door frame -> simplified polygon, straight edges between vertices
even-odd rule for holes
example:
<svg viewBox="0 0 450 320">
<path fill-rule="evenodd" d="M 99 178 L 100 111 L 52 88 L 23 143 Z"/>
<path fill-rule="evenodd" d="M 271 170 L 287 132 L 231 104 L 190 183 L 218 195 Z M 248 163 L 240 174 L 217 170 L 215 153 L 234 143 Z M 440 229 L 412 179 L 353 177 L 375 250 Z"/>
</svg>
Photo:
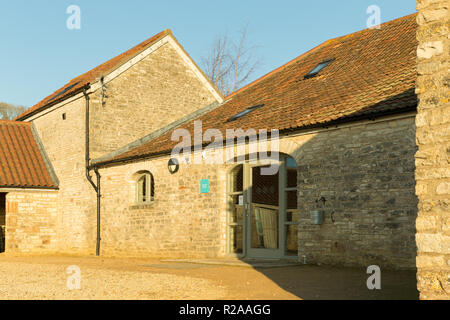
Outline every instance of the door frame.
<svg viewBox="0 0 450 320">
<path fill-rule="evenodd" d="M 287 188 L 287 176 L 286 159 L 292 156 L 281 154 L 279 160 L 246 161 L 238 164 L 243 166 L 243 194 L 244 209 L 242 225 L 242 242 L 242 253 L 237 254 L 229 253 L 231 245 L 229 239 L 229 227 L 227 224 L 227 249 L 228 255 L 234 256 L 239 258 L 283 259 L 298 259 L 298 256 L 288 256 L 286 253 L 286 240 L 287 235 L 285 225 L 286 227 L 287 202 L 286 191 L 293 188 Z M 252 199 L 253 177 L 252 168 L 264 166 L 274 163 L 278 163 L 279 167 L 278 175 L 279 179 L 278 202 L 278 249 L 251 248 L 252 217 L 251 214 L 253 210 L 252 205 Z M 228 178 L 227 199 L 231 193 L 230 186 L 231 174 L 238 166 L 234 166 L 229 172 Z M 227 209 L 227 215 L 230 215 L 230 206 Z"/>
<path fill-rule="evenodd" d="M 283 167 L 283 160 L 281 159 L 277 161 L 260 161 L 244 164 L 244 192 L 246 195 L 244 198 L 244 231 L 245 229 L 244 237 L 246 241 L 244 245 L 246 254 L 246 257 L 251 258 L 279 259 L 283 257 L 284 253 L 284 234 L 283 236 L 284 228 L 283 229 L 284 223 L 283 210 L 281 202 L 283 202 L 280 196 L 281 187 L 283 184 L 282 180 L 283 172 L 282 165 Z M 262 167 L 271 164 L 278 164 L 279 167 L 278 172 L 279 185 L 278 210 L 278 228 L 277 232 L 278 240 L 278 249 L 256 248 L 252 248 L 252 234 L 256 230 L 252 230 L 253 224 L 252 225 L 253 203 L 252 199 L 253 189 L 253 169 Z"/>
</svg>

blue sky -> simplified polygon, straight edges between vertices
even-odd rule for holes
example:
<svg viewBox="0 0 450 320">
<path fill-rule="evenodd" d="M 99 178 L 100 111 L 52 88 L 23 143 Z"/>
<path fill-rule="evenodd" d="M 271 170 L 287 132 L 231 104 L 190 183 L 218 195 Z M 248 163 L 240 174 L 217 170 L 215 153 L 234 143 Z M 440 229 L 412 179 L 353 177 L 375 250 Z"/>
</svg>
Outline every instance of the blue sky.
<svg viewBox="0 0 450 320">
<path fill-rule="evenodd" d="M 258 47 L 257 55 L 261 57 L 262 63 L 252 81 L 328 39 L 366 28 L 367 15 L 366 10 L 369 5 L 378 5 L 381 10 L 381 23 L 415 12 L 416 0 L 317 0 L 313 1 L 293 0 L 266 1 L 244 0 L 235 1 L 195 0 L 188 1 L 174 0 L 168 1 L 134 0 L 123 1 L 115 0 L 38 0 L 33 1 L 25 0 L 6 1 L 2 0 L 0 6 L 0 101 L 28 106 L 32 105 L 59 88 L 70 80 L 165 29 L 170 27 L 179 41 L 197 63 L 206 55 L 215 37 L 226 32 L 231 37 L 245 24 L 249 24 L 248 38 L 250 43 Z M 69 16 L 66 12 L 68 5 L 78 5 L 81 9 L 81 30 L 68 30 L 65 23 Z"/>
</svg>

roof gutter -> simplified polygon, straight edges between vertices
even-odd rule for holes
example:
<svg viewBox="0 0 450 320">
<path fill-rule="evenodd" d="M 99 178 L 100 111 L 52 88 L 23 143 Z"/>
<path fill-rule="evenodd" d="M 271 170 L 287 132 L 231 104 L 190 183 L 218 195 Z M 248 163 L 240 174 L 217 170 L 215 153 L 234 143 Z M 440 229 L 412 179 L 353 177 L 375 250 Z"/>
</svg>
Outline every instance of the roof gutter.
<svg viewBox="0 0 450 320">
<path fill-rule="evenodd" d="M 52 190 L 56 191 L 59 190 L 59 187 L 55 187 L 39 186 L 18 186 L 8 185 L 4 186 L 0 185 L 0 189 L 5 189 L 30 190 Z"/>
<path fill-rule="evenodd" d="M 100 213 L 101 203 L 101 175 L 100 175 L 97 167 L 90 167 L 90 134 L 89 136 L 90 129 L 90 121 L 89 117 L 90 109 L 90 99 L 87 93 L 88 86 L 83 88 L 83 94 L 85 98 L 86 103 L 85 110 L 85 170 L 86 178 L 89 182 L 95 191 L 97 195 L 97 228 L 96 251 L 96 256 L 100 256 L 100 243 L 101 239 L 100 234 L 100 227 L 101 217 Z M 93 169 L 97 179 L 97 184 L 94 183 L 90 174 L 90 169 Z"/>
</svg>

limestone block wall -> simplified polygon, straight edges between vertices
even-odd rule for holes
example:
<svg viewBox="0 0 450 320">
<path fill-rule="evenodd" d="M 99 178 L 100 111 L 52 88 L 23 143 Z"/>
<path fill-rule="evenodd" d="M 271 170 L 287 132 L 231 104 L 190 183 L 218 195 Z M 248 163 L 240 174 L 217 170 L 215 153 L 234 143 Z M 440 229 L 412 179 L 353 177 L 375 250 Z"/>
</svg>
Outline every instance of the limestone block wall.
<svg viewBox="0 0 450 320">
<path fill-rule="evenodd" d="M 299 145 L 293 153 L 299 167 L 298 174 L 298 197 L 299 219 L 298 237 L 299 259 L 308 263 L 315 263 L 358 266 L 378 265 L 382 268 L 396 269 L 405 268 L 410 269 L 415 267 L 416 246 L 414 241 L 417 212 L 417 201 L 414 191 L 414 155 L 416 151 L 414 115 L 408 118 L 376 123 L 371 123 L 299 137 L 292 140 Z M 313 225 L 311 221 L 311 212 L 318 209 L 323 210 L 325 214 L 324 225 Z M 323 197 L 325 202 L 315 202 Z"/>
<path fill-rule="evenodd" d="M 171 45 L 167 43 L 105 85 L 106 91 L 102 105 L 100 89 L 90 94 L 90 159 L 115 150 L 152 132 L 184 116 L 213 102 L 215 98 L 206 88 Z M 58 203 L 58 233 L 60 250 L 64 252 L 90 254 L 95 253 L 96 239 L 96 195 L 85 176 L 85 98 L 81 94 L 75 99 L 53 109 L 42 112 L 31 119 L 36 127 L 45 149 L 60 181 Z"/>
<path fill-rule="evenodd" d="M 369 123 L 282 139 L 280 143 L 280 151 L 293 156 L 298 162 L 298 202 L 299 214 L 298 241 L 300 262 L 306 256 L 307 263 L 367 266 L 377 264 L 384 268 L 414 268 L 416 255 L 415 234 L 415 222 L 417 215 L 417 201 L 414 191 L 414 155 L 416 151 L 414 113 L 403 118 L 377 123 Z M 226 188 L 227 172 L 233 165 L 180 165 L 180 171 L 172 176 L 167 169 L 168 156 L 149 160 L 101 169 L 102 181 L 102 254 L 111 255 L 136 255 L 180 257 L 216 257 L 226 253 Z M 155 202 L 146 206 L 137 206 L 135 193 L 136 173 L 149 170 L 155 178 Z M 320 227 L 311 224 L 311 211 L 316 209 L 316 199 L 325 197 L 325 223 Z M 210 194 L 200 194 L 200 179 L 210 179 Z"/>
<path fill-rule="evenodd" d="M 171 43 L 166 43 L 145 58 L 106 84 L 105 97 L 101 100 L 101 90 L 97 90 L 91 97 L 91 114 L 92 158 L 96 158 L 114 151 L 163 127 L 216 101 L 211 93 L 199 79 L 175 49 Z"/>
<path fill-rule="evenodd" d="M 101 247 L 102 255 L 174 257 L 215 257 L 225 254 L 226 242 L 226 205 L 225 201 L 226 181 L 226 170 L 222 166 L 212 165 L 193 165 L 181 164 L 178 172 L 173 175 L 169 173 L 167 166 L 169 156 L 156 159 L 109 168 L 101 169 L 102 181 L 102 214 Z M 136 183 L 139 171 L 150 171 L 154 177 L 155 185 L 155 191 L 154 202 L 149 205 L 136 205 Z M 200 193 L 200 179 L 210 179 L 210 192 L 205 194 Z"/>
<path fill-rule="evenodd" d="M 6 212 L 5 251 L 8 253 L 41 253 L 57 251 L 58 246 L 57 227 L 57 222 L 58 212 L 57 201 L 58 191 L 13 191 L 6 194 Z"/>
<path fill-rule="evenodd" d="M 419 207 L 417 223 L 417 234 L 416 238 L 418 250 L 417 262 L 418 274 L 418 287 L 422 299 L 450 299 L 450 141 L 449 64 L 450 58 L 449 35 L 449 2 L 444 0 L 417 0 L 417 8 L 419 13 L 417 20 L 419 26 L 417 34 L 418 43 L 418 76 L 416 89 L 419 99 L 418 113 L 416 122 L 418 151 L 416 155 L 416 175 L 417 185 L 416 190 L 419 200 Z"/>
<path fill-rule="evenodd" d="M 87 254 L 95 252 L 96 226 L 96 194 L 86 179 L 85 174 L 85 101 L 82 97 L 57 109 L 39 116 L 33 121 L 57 176 L 59 180 L 57 229 L 59 241 L 59 249 L 64 252 Z M 65 113 L 65 120 L 61 117 Z"/>
</svg>

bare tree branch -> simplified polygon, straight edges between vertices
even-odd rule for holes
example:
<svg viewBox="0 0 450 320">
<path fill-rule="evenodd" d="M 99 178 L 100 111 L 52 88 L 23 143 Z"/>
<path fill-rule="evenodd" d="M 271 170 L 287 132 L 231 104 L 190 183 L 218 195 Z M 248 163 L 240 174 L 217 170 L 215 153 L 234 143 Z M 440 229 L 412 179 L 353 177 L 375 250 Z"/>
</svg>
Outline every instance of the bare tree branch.
<svg viewBox="0 0 450 320">
<path fill-rule="evenodd" d="M 206 58 L 201 58 L 201 63 L 207 75 L 220 91 L 226 96 L 242 87 L 254 74 L 257 70 L 260 64 L 259 58 L 254 53 L 258 47 L 248 45 L 247 41 L 248 31 L 248 23 L 239 32 L 239 37 L 237 42 L 230 40 L 226 34 L 216 38 L 209 54 Z"/>
</svg>

